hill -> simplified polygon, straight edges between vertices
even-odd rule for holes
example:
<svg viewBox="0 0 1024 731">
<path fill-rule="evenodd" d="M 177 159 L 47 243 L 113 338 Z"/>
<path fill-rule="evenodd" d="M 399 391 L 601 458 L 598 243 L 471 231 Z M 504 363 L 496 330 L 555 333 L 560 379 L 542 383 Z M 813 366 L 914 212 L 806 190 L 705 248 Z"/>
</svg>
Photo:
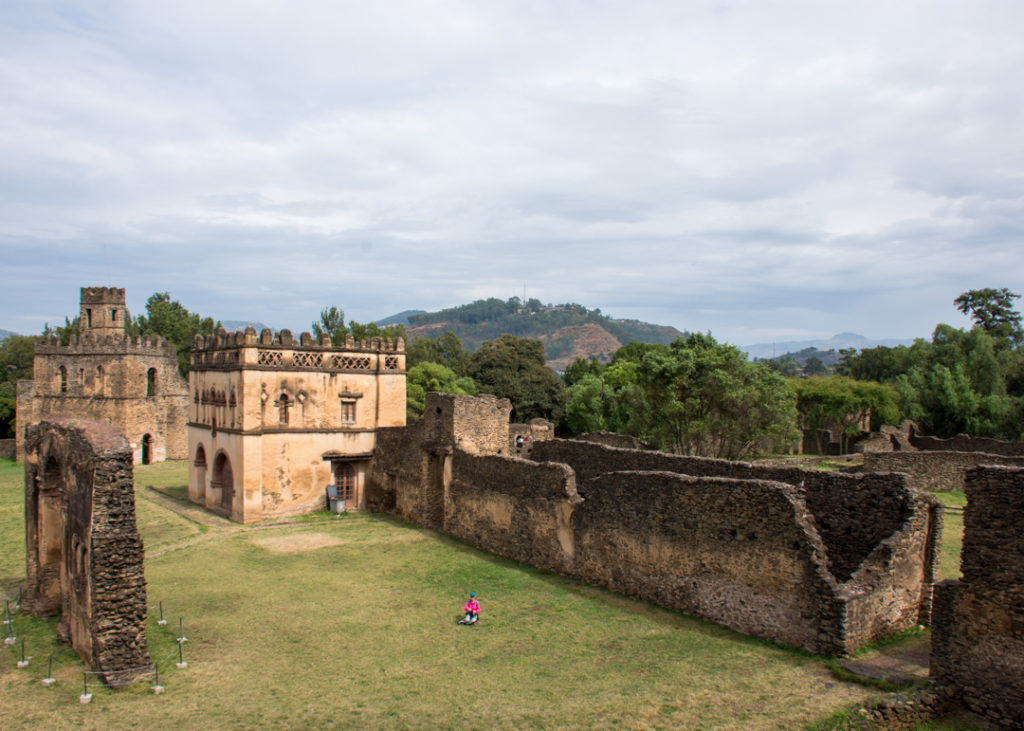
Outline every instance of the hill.
<svg viewBox="0 0 1024 731">
<path fill-rule="evenodd" d="M 767 343 L 739 346 L 740 350 L 746 352 L 751 359 L 769 359 L 788 354 L 796 354 L 809 349 L 813 351 L 835 351 L 852 348 L 861 349 L 882 346 L 912 345 L 913 339 L 870 339 L 862 335 L 854 333 L 840 333 L 829 339 Z"/>
<path fill-rule="evenodd" d="M 0 341 L 10 336 L 16 335 L 20 334 L 10 331 L 4 329 L 0 329 Z"/>
<path fill-rule="evenodd" d="M 467 350 L 473 351 L 484 342 L 505 334 L 538 339 L 543 343 L 549 367 L 561 371 L 575 358 L 596 358 L 605 363 L 619 347 L 631 342 L 669 343 L 685 334 L 673 327 L 656 325 L 635 320 L 617 319 L 603 315 L 599 309 L 591 310 L 578 304 L 545 305 L 535 298 L 524 302 L 515 297 L 505 301 L 493 298 L 435 312 L 408 315 L 407 331 L 410 337 L 435 337 L 450 329 L 458 336 Z"/>
<path fill-rule="evenodd" d="M 382 327 L 395 324 L 408 325 L 410 316 L 425 314 L 426 310 L 406 310 L 382 319 L 376 321 L 376 324 Z"/>
</svg>

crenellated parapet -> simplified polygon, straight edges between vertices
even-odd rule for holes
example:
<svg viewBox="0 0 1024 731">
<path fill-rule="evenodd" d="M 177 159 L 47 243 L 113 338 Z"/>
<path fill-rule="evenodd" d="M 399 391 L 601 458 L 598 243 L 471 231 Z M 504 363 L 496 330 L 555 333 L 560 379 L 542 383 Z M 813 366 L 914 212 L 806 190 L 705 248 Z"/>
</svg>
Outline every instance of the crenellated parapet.
<svg viewBox="0 0 1024 731">
<path fill-rule="evenodd" d="M 137 336 L 102 334 L 86 332 L 79 335 L 72 335 L 67 345 L 63 345 L 57 336 L 41 336 L 35 340 L 35 354 L 40 355 L 126 355 L 167 357 L 176 355 L 176 347 L 160 336 Z"/>
<path fill-rule="evenodd" d="M 284 329 L 275 335 L 270 329 L 265 329 L 259 334 L 250 326 L 243 332 L 228 332 L 223 328 L 208 336 L 197 335 L 194 340 L 190 366 L 193 370 L 234 368 L 341 371 L 382 371 L 405 372 L 405 348 L 403 339 L 374 337 L 364 341 L 357 341 L 349 334 L 342 346 L 332 346 L 329 335 L 323 335 L 317 340 L 310 332 L 302 332 L 297 340 L 289 329 Z"/>
<path fill-rule="evenodd" d="M 101 287 L 92 286 L 80 288 L 80 300 L 83 305 L 87 304 L 100 305 L 125 305 L 125 288 L 109 287 Z"/>
</svg>

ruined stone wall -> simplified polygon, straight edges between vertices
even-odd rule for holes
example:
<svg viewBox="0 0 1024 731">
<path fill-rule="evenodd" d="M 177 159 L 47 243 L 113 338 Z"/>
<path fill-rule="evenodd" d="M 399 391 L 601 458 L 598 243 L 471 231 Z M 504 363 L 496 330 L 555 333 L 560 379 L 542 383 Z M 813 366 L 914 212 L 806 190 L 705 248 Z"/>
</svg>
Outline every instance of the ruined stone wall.
<svg viewBox="0 0 1024 731">
<path fill-rule="evenodd" d="M 523 459 L 474 455 L 457 449 L 453 455 L 452 478 L 445 497 L 444 531 L 481 549 L 535 566 L 563 573 L 570 571 L 574 554 L 574 542 L 570 520 L 572 509 L 581 501 L 576 492 L 575 476 L 567 466 L 554 463 L 537 463 Z"/>
<path fill-rule="evenodd" d="M 815 652 L 829 652 L 832 648 L 820 640 L 817 618 L 822 597 L 831 595 L 824 566 L 825 552 L 796 489 L 777 483 L 694 477 L 663 472 L 651 473 L 622 472 L 595 476 L 583 486 L 587 496 L 574 513 L 573 526 L 576 538 L 576 573 L 580 578 L 644 600 L 706 618 L 750 635 L 767 637 Z"/>
<path fill-rule="evenodd" d="M 913 447 L 922 451 L 981 452 L 992 454 L 1014 457 L 1024 457 L 1024 442 L 1008 442 L 996 439 L 981 437 L 974 437 L 964 434 L 960 434 L 948 439 L 943 439 L 931 436 L 921 436 L 911 433 L 909 440 Z"/>
<path fill-rule="evenodd" d="M 561 439 L 536 443 L 531 461 L 496 455 L 476 455 L 428 438 L 430 424 L 417 428 L 385 430 L 379 438 L 372 471 L 373 507 L 451 534 L 475 546 L 725 624 L 746 633 L 763 636 L 825 654 L 845 654 L 879 638 L 927 620 L 929 591 L 941 529 L 939 504 L 933 498 L 908 488 L 905 475 L 852 475 L 624 450 Z"/>
<path fill-rule="evenodd" d="M 475 397 L 430 392 L 426 394 L 424 414 L 425 438 L 432 443 L 453 445 L 471 453 L 484 454 L 509 454 L 509 419 L 512 405 L 508 399 L 499 399 L 490 395 Z"/>
<path fill-rule="evenodd" d="M 604 431 L 579 434 L 575 440 L 601 444 L 608 446 L 626 449 L 641 449 L 642 446 L 639 440 L 635 437 L 627 435 Z"/>
<path fill-rule="evenodd" d="M 554 438 L 554 423 L 541 418 L 533 418 L 526 424 L 513 423 L 509 425 L 509 435 L 508 454 L 525 457 L 530 454 L 534 443 Z"/>
<path fill-rule="evenodd" d="M 918 489 L 936 492 L 963 490 L 965 471 L 975 466 L 985 464 L 995 464 L 1011 466 L 1024 466 L 1024 457 L 1003 456 L 979 452 L 949 451 L 900 451 L 887 453 L 869 453 L 864 455 L 863 471 L 868 472 L 883 471 L 902 472 L 911 476 L 913 485 Z"/>
<path fill-rule="evenodd" d="M 1024 467 L 983 466 L 968 470 L 965 487 L 967 502 L 964 511 L 964 539 L 961 557 L 962 578 L 957 581 L 946 581 L 936 586 L 933 623 L 931 673 L 935 681 L 954 686 L 965 705 L 1004 728 L 1024 728 Z"/>
<path fill-rule="evenodd" d="M 424 489 L 426 455 L 422 447 L 425 442 L 424 423 L 419 422 L 403 427 L 378 429 L 373 461 L 367 478 L 366 493 L 366 507 L 373 511 L 394 514 L 412 523 L 421 524 L 426 511 Z"/>
<path fill-rule="evenodd" d="M 25 469 L 26 557 L 26 609 L 41 617 L 61 612 L 58 634 L 67 639 L 89 667 L 99 671 L 101 679 L 110 686 L 122 686 L 150 671 L 146 634 L 146 586 L 143 570 L 143 544 L 136 526 L 131 447 L 111 424 L 59 417 L 27 428 Z"/>
</svg>

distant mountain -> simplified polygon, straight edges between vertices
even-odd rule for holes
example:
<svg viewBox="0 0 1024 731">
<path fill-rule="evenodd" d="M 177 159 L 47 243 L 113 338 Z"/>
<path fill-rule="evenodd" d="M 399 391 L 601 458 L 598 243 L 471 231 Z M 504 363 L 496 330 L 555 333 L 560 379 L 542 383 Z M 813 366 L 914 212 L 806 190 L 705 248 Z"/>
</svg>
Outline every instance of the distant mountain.
<svg viewBox="0 0 1024 731">
<path fill-rule="evenodd" d="M 404 325 L 409 325 L 409 318 L 416 315 L 425 314 L 426 310 L 406 310 L 383 319 L 376 321 L 376 325 L 383 326 L 399 324 Z"/>
<path fill-rule="evenodd" d="M 0 329 L 0 340 L 4 339 L 11 336 L 20 334 L 15 332 L 2 329 Z"/>
<path fill-rule="evenodd" d="M 575 303 L 545 305 L 534 298 L 525 303 L 514 297 L 507 301 L 492 298 L 432 313 L 410 314 L 408 318 L 407 332 L 410 337 L 436 337 L 450 330 L 458 336 L 467 350 L 473 351 L 483 343 L 505 334 L 538 339 L 543 343 L 549 367 L 561 371 L 576 358 L 595 358 L 605 363 L 619 347 L 631 342 L 669 343 L 686 334 L 673 327 L 656 325 L 636 320 L 614 319 Z"/>
<path fill-rule="evenodd" d="M 913 343 L 913 338 L 901 339 L 870 339 L 862 335 L 854 333 L 840 333 L 829 339 L 824 339 L 800 341 L 782 341 L 774 343 L 765 343 L 743 346 L 739 346 L 740 350 L 746 352 L 751 359 L 758 358 L 763 359 L 777 357 L 790 353 L 797 353 L 808 348 L 825 351 L 855 348 L 859 350 L 879 346 L 893 347 L 899 345 L 909 345 Z"/>
<path fill-rule="evenodd" d="M 257 321 L 247 321 L 223 320 L 222 319 L 221 324 L 228 332 L 237 331 L 244 331 L 246 327 L 251 326 L 259 333 L 269 326 Z"/>
</svg>

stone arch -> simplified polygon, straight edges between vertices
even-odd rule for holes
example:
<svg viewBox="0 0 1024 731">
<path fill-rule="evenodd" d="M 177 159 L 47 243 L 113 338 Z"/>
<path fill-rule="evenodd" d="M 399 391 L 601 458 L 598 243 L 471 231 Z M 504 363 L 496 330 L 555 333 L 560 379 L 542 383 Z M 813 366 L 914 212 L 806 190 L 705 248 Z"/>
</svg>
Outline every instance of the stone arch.
<svg viewBox="0 0 1024 731">
<path fill-rule="evenodd" d="M 147 433 L 142 436 L 141 443 L 141 459 L 143 465 L 148 465 L 152 463 L 154 459 L 154 439 L 152 434 Z"/>
<path fill-rule="evenodd" d="M 225 451 L 219 450 L 214 458 L 210 486 L 212 490 L 219 491 L 220 497 L 220 506 L 230 511 L 232 507 L 234 493 L 233 474 L 230 459 Z"/>
<path fill-rule="evenodd" d="M 157 370 L 154 366 L 147 370 L 146 377 L 146 396 L 156 396 L 157 378 Z"/>
</svg>

